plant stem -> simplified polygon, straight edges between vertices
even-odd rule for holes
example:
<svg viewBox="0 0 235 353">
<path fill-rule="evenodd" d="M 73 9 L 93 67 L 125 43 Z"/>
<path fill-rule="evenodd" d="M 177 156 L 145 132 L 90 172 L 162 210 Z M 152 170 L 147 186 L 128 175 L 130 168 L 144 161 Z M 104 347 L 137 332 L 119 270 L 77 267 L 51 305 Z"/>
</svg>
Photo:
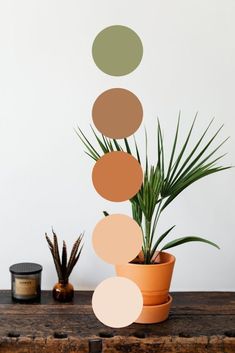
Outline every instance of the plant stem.
<svg viewBox="0 0 235 353">
<path fill-rule="evenodd" d="M 146 245 L 145 262 L 145 263 L 149 263 L 149 259 L 151 250 L 151 220 L 146 219 L 146 216 L 145 219 L 145 233 Z"/>
<path fill-rule="evenodd" d="M 164 198 L 161 198 L 158 204 L 158 205 L 154 219 L 154 220 L 151 231 L 150 248 L 150 252 L 151 250 L 153 241 L 156 229 L 156 227 L 158 223 L 161 213 L 162 210 L 161 207 L 163 199 Z M 151 263 L 151 258 L 149 260 Z"/>
</svg>

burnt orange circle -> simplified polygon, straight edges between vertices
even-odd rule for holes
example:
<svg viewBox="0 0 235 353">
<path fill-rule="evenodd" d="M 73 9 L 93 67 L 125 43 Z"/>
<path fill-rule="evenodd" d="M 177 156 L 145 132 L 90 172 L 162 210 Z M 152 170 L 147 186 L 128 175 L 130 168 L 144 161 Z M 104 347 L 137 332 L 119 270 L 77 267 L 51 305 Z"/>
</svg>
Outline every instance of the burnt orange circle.
<svg viewBox="0 0 235 353">
<path fill-rule="evenodd" d="M 104 135 L 110 138 L 116 139 L 120 139 L 125 138 L 133 134 L 139 127 L 142 121 L 143 117 L 143 109 L 140 100 L 131 92 L 125 89 L 119 88 L 114 88 L 106 91 L 101 94 L 96 100 L 93 106 L 92 111 L 92 115 L 93 121 L 97 129 Z"/>
<path fill-rule="evenodd" d="M 93 184 L 96 190 L 101 196 L 110 201 L 119 202 L 128 200 L 132 198 L 139 190 L 142 184 L 143 178 L 143 172 L 141 166 L 137 160 L 131 155 L 125 152 L 119 151 L 111 152 L 106 154 L 99 159 L 94 166 L 92 173 L 92 178 Z"/>
</svg>

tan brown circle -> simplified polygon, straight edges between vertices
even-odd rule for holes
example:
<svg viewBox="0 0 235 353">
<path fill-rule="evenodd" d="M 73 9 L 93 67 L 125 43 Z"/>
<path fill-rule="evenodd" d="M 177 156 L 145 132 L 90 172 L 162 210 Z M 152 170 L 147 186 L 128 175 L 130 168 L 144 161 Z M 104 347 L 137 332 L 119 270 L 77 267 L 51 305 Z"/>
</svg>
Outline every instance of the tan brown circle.
<svg viewBox="0 0 235 353">
<path fill-rule="evenodd" d="M 140 227 L 135 220 L 130 217 L 126 215 L 120 214 L 113 214 L 104 218 L 99 222 L 97 224 L 93 232 L 92 240 L 94 249 L 97 255 L 105 261 L 111 264 L 119 265 L 121 264 L 125 264 L 131 261 L 140 253 L 142 246 L 142 231 Z"/>
<path fill-rule="evenodd" d="M 101 94 L 96 100 L 93 106 L 92 111 L 92 115 L 93 121 L 97 129 L 104 135 L 110 138 L 117 139 L 125 138 L 133 134 L 139 127 L 142 121 L 143 115 L 143 109 L 141 103 L 135 94 L 125 89 L 119 88 L 114 88 L 106 91 Z"/>
<path fill-rule="evenodd" d="M 134 282 L 129 279 L 122 277 L 112 277 L 105 280 L 98 285 L 95 290 L 93 294 L 92 301 L 92 305 L 94 313 L 99 320 L 104 324 L 111 327 L 116 328 L 126 327 L 134 322 L 140 316 L 143 306 L 143 298 L 141 292 L 139 288 Z"/>
<path fill-rule="evenodd" d="M 138 161 L 134 157 L 129 154 L 125 152 L 119 151 L 114 151 L 106 154 L 99 159 L 94 166 L 92 173 L 92 178 L 93 184 L 96 190 L 100 195 L 106 199 L 111 201 L 118 202 L 125 201 L 131 199 L 139 190 L 142 184 L 143 178 L 143 172 L 141 167 Z"/>
</svg>

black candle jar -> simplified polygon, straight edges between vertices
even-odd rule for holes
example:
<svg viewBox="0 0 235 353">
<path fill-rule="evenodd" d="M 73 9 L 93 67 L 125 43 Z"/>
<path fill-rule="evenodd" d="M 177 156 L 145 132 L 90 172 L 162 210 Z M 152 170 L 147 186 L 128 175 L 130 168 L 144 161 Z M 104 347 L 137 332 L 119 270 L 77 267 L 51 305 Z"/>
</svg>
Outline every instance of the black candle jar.
<svg viewBox="0 0 235 353">
<path fill-rule="evenodd" d="M 11 280 L 12 298 L 17 301 L 29 302 L 34 301 L 39 301 L 41 293 L 41 278 L 42 266 L 38 264 L 32 263 L 20 263 L 12 265 L 9 269 L 11 273 Z"/>
</svg>

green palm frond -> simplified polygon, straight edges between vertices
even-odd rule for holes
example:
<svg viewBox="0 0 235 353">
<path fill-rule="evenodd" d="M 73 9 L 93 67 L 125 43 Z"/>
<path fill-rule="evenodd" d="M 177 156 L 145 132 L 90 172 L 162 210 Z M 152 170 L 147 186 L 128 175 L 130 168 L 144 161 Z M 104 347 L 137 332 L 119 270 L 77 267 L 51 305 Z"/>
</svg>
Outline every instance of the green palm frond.
<svg viewBox="0 0 235 353">
<path fill-rule="evenodd" d="M 166 244 L 161 250 L 161 251 L 180 245 L 189 242 L 197 241 L 198 242 L 203 242 L 213 246 L 217 248 L 218 249 L 220 249 L 218 245 L 206 239 L 200 237 L 192 236 L 188 236 L 186 237 L 182 237 L 174 240 Z"/>
<path fill-rule="evenodd" d="M 166 237 L 171 231 L 175 226 L 176 225 L 174 225 L 161 235 L 157 240 L 154 245 L 151 249 L 150 259 L 152 260 L 152 258 L 153 258 L 156 251 L 157 251 L 158 247 L 160 244 Z"/>
</svg>

